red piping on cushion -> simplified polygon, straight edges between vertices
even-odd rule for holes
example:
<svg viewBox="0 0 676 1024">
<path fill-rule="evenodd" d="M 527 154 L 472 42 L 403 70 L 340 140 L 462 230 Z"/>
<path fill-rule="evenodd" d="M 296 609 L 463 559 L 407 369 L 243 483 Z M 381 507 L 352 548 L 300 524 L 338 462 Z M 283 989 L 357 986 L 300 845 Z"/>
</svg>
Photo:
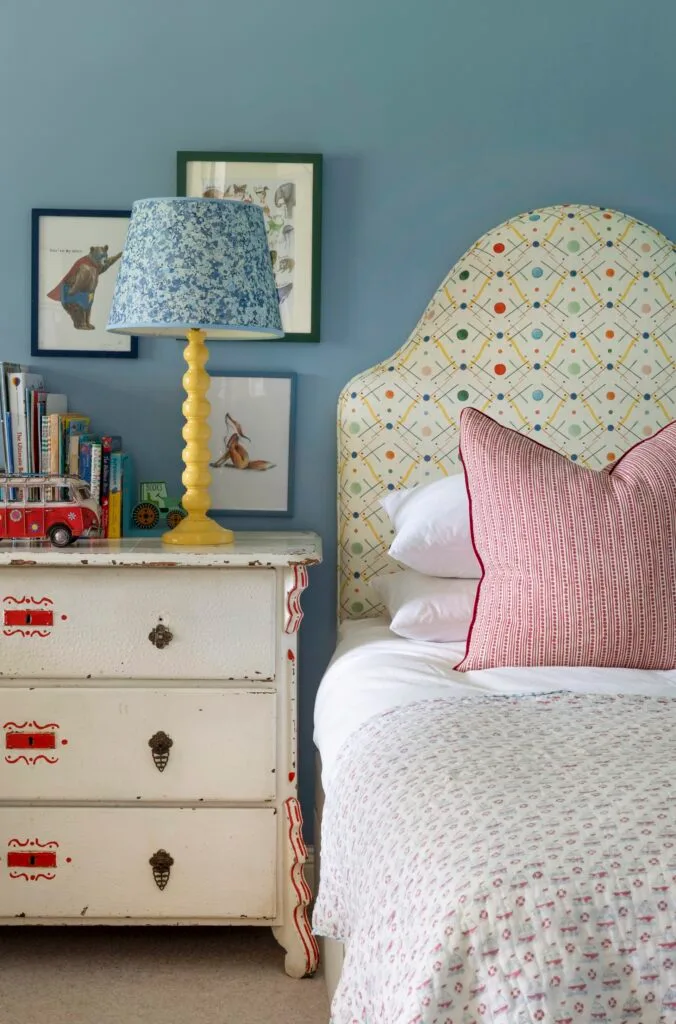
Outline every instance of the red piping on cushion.
<svg viewBox="0 0 676 1024">
<path fill-rule="evenodd" d="M 482 574 L 477 589 L 471 622 L 469 627 L 464 656 L 461 662 L 454 666 L 454 671 L 463 671 L 462 667 L 468 657 L 471 639 L 477 616 L 482 583 L 485 577 L 485 568 L 475 542 L 472 499 L 467 470 L 462 454 L 462 444 L 460 440 L 459 447 L 459 454 L 463 469 L 468 499 L 470 524 L 470 535 L 474 552 L 481 568 Z M 499 426 L 504 430 L 517 433 L 526 440 L 553 453 L 568 462 L 568 457 L 521 432 L 502 425 L 482 411 L 471 407 L 464 407 L 460 415 L 460 435 L 462 440 L 462 421 L 464 413 L 471 409 L 475 412 Z M 676 419 L 664 426 L 654 434 L 637 442 L 626 451 L 622 455 L 606 472 L 611 475 L 624 458 L 633 450 L 646 442 L 651 441 L 661 433 L 672 427 L 676 427 Z M 572 463 L 578 469 L 589 472 L 604 472 L 589 469 Z"/>
<path fill-rule="evenodd" d="M 481 569 L 481 577 L 477 587 L 472 616 L 468 632 L 465 648 L 465 653 L 461 662 L 454 666 L 453 671 L 463 671 L 462 666 L 468 657 L 472 633 L 477 618 L 478 606 L 482 583 L 485 576 L 485 568 L 475 542 L 472 501 L 467 470 L 462 453 L 462 446 L 460 441 L 459 446 L 459 455 L 462 465 L 468 499 L 470 528 L 470 536 L 474 552 Z M 462 438 L 462 418 L 468 407 L 464 407 L 461 413 L 460 418 L 461 434 Z M 479 413 L 480 410 L 473 410 Z"/>
<path fill-rule="evenodd" d="M 628 454 L 645 443 L 652 440 L 671 427 L 676 426 L 676 420 L 669 422 L 655 433 L 637 442 L 621 455 L 619 459 L 615 461 L 611 467 L 607 471 L 609 476 L 611 475 Z"/>
</svg>

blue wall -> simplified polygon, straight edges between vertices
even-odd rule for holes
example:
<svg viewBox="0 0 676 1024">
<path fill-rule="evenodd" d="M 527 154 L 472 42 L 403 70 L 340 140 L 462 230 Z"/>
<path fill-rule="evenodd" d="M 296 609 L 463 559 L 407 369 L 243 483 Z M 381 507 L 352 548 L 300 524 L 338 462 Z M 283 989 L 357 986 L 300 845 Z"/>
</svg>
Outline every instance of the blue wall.
<svg viewBox="0 0 676 1024">
<path fill-rule="evenodd" d="M 1 0 L 0 25 L 0 357 L 29 359 L 29 221 L 31 207 L 127 208 L 135 198 L 174 193 L 176 150 L 317 151 L 325 155 L 322 343 L 213 345 L 211 369 L 293 369 L 299 374 L 295 519 L 289 525 L 318 530 L 325 540 L 325 564 L 312 572 L 302 642 L 301 701 L 301 789 L 306 818 L 311 818 L 312 699 L 333 642 L 335 539 L 335 402 L 341 386 L 353 373 L 388 355 L 407 337 L 443 274 L 481 232 L 520 210 L 563 200 L 620 207 L 676 237 L 676 143 L 674 125 L 676 6 L 668 0 L 572 0 L 557 4 L 541 0 L 332 0 L 119 0 L 86 4 L 79 0 Z M 164 478 L 179 487 L 181 344 L 147 340 L 138 361 L 38 360 L 53 390 L 66 390 L 74 407 L 94 411 L 96 428 L 120 430 L 132 448 L 141 477 Z M 281 525 L 253 519 L 250 528 Z"/>
</svg>

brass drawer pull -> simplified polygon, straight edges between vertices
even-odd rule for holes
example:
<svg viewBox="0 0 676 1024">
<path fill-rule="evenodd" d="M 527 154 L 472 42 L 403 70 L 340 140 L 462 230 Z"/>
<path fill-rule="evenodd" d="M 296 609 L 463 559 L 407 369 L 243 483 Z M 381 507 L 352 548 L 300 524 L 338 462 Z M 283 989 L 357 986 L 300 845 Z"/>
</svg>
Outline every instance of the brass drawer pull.
<svg viewBox="0 0 676 1024">
<path fill-rule="evenodd" d="M 155 765 L 159 772 L 163 772 L 167 765 L 170 754 L 170 750 L 173 745 L 173 740 L 165 732 L 160 730 L 149 739 L 148 744 L 151 749 L 152 757 Z"/>
<path fill-rule="evenodd" d="M 172 632 L 160 623 L 149 633 L 148 638 L 153 645 L 160 650 L 169 645 L 173 638 Z"/>
<path fill-rule="evenodd" d="M 154 880 L 157 886 L 160 890 L 164 890 L 169 880 L 171 868 L 174 863 L 173 857 L 164 849 L 159 849 L 149 860 L 152 870 Z"/>
</svg>

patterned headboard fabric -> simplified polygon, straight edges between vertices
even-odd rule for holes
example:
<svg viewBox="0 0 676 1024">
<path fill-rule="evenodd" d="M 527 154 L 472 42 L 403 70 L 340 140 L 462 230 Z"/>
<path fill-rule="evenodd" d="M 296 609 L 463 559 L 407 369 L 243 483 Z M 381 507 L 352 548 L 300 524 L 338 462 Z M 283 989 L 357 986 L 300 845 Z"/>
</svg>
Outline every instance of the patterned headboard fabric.
<svg viewBox="0 0 676 1024">
<path fill-rule="evenodd" d="M 389 488 L 410 487 L 461 471 L 458 458 L 459 417 L 463 407 L 473 406 L 589 467 L 601 468 L 676 416 L 676 247 L 658 231 L 620 212 L 592 206 L 562 205 L 528 212 L 503 223 L 480 238 L 448 273 L 407 342 L 392 357 L 354 377 L 341 392 L 338 411 L 339 479 L 339 610 L 341 619 L 378 615 L 381 609 L 367 581 L 395 565 L 386 553 L 392 537 L 390 524 L 378 501 Z"/>
</svg>

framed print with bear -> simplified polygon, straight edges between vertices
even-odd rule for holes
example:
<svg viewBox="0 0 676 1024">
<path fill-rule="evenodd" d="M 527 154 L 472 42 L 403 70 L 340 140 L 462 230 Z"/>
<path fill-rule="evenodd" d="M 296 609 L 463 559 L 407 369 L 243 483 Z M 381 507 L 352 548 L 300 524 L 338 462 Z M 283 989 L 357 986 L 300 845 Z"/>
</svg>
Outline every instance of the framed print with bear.
<svg viewBox="0 0 676 1024">
<path fill-rule="evenodd" d="M 130 215 L 130 211 L 94 211 L 33 209 L 32 218 L 31 355 L 36 356 L 60 356 L 137 358 L 138 338 L 108 333 L 106 329 L 119 263 L 126 237 Z"/>
</svg>

